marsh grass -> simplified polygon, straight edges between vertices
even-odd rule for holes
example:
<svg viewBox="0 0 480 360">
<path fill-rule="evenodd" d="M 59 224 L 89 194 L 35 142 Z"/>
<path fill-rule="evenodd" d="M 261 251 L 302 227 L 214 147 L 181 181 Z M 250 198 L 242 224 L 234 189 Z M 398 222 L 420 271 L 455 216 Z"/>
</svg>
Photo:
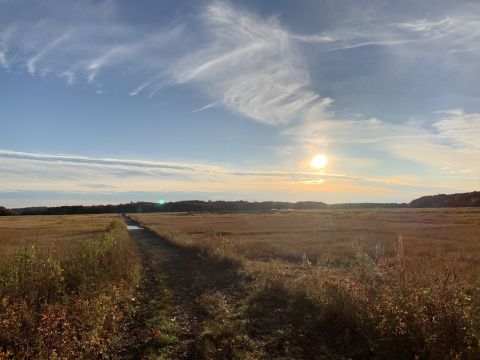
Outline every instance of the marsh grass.
<svg viewBox="0 0 480 360">
<path fill-rule="evenodd" d="M 117 217 L 111 214 L 106 215 L 70 215 L 48 216 L 22 216 L 0 217 L 0 263 L 4 262 L 13 256 L 20 248 L 34 246 L 39 252 L 43 253 L 54 252 L 57 259 L 65 259 L 76 252 L 77 248 L 84 240 L 93 239 L 102 234 Z"/>
<path fill-rule="evenodd" d="M 75 250 L 67 256 L 60 256 L 53 250 L 40 249 L 35 245 L 20 246 L 15 254 L 4 260 L 0 267 L 0 358 L 93 358 L 105 356 L 121 346 L 121 328 L 122 320 L 128 311 L 128 302 L 139 275 L 139 262 L 135 247 L 130 240 L 126 227 L 123 222 L 114 221 L 102 231 L 73 245 Z"/>
<path fill-rule="evenodd" d="M 249 354 L 269 358 L 368 358 L 477 359 L 480 353 L 480 290 L 478 280 L 479 267 L 475 259 L 480 253 L 477 229 L 480 223 L 480 213 L 468 212 L 461 209 L 456 212 L 425 211 L 369 212 L 342 212 L 257 215 L 201 215 L 185 216 L 142 214 L 133 216 L 141 223 L 178 246 L 196 251 L 211 262 L 221 261 L 241 269 L 244 276 L 254 278 L 253 284 L 244 295 L 244 300 L 234 304 L 237 317 L 216 314 L 201 338 L 207 349 L 230 349 L 229 358 L 243 358 Z M 244 334 L 242 355 L 229 345 L 235 338 L 236 334 Z M 215 309 L 229 308 L 221 303 L 222 296 L 218 294 Z M 353 229 L 364 229 L 354 236 Z M 415 236 L 411 228 L 420 230 Z"/>
</svg>

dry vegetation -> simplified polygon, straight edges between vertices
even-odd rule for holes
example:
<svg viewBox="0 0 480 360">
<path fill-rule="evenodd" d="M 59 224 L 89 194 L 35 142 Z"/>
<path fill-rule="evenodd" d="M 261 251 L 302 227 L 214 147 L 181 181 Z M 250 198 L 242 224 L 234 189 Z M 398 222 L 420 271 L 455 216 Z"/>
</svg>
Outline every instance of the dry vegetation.
<svg viewBox="0 0 480 360">
<path fill-rule="evenodd" d="M 112 214 L 107 215 L 45 216 L 22 216 L 0 217 L 0 262 L 11 257 L 20 248 L 33 245 L 41 252 L 46 252 L 55 250 L 57 256 L 62 257 L 66 257 L 75 252 L 76 248 L 82 241 L 94 238 L 105 231 L 117 216 Z"/>
<path fill-rule="evenodd" d="M 0 219 L 0 358 L 70 359 L 75 358 L 120 358 L 273 359 L 371 358 L 388 359 L 477 359 L 480 355 L 480 211 L 474 209 L 354 210 L 280 212 L 268 214 L 137 214 L 130 216 L 162 237 L 166 242 L 143 229 L 129 235 L 124 223 L 112 215 L 10 217 Z"/>
<path fill-rule="evenodd" d="M 38 217 L 12 217 L 0 219 L 0 252 L 2 259 L 0 266 L 0 358 L 29 358 L 50 359 L 97 358 L 109 356 L 122 350 L 125 322 L 129 312 L 129 301 L 139 276 L 139 260 L 134 246 L 129 237 L 125 224 L 111 216 L 44 216 Z"/>
<path fill-rule="evenodd" d="M 436 209 L 432 210 L 349 210 L 228 215 L 208 214 L 140 214 L 133 217 L 180 248 L 188 249 L 213 262 L 223 261 L 240 270 L 243 277 L 254 279 L 244 294 L 229 304 L 225 294 L 206 294 L 198 299 L 210 305 L 213 320 L 197 342 L 204 344 L 201 352 L 205 358 L 224 358 L 228 347 L 228 358 L 259 358 L 334 358 L 343 356 L 357 358 L 478 358 L 480 353 L 480 238 L 480 211 L 473 209 Z"/>
</svg>

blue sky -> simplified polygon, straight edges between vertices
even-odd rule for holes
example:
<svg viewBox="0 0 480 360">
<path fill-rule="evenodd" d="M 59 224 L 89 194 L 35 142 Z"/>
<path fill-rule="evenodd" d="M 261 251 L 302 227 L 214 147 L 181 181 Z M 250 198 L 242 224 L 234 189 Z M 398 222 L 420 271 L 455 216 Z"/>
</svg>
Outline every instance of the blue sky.
<svg viewBox="0 0 480 360">
<path fill-rule="evenodd" d="M 159 1 L 26 1 L 0 0 L 0 204 L 6 206 L 108 203 L 141 200 L 226 199 L 346 202 L 368 201 L 403 202 L 425 194 L 463 192 L 477 189 L 480 178 L 480 96 L 478 64 L 480 56 L 480 4 L 464 1 Z M 325 169 L 315 170 L 308 165 L 314 154 L 325 154 L 329 160 Z"/>
</svg>

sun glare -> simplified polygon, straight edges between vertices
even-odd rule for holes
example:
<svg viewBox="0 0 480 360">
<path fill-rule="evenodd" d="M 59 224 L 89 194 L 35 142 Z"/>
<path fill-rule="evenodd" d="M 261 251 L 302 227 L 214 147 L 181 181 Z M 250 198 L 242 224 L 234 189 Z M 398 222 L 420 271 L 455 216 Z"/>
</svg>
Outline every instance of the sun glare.
<svg viewBox="0 0 480 360">
<path fill-rule="evenodd" d="M 314 169 L 323 169 L 327 165 L 328 159 L 325 155 L 321 154 L 317 154 L 312 158 L 310 162 L 310 166 Z"/>
</svg>

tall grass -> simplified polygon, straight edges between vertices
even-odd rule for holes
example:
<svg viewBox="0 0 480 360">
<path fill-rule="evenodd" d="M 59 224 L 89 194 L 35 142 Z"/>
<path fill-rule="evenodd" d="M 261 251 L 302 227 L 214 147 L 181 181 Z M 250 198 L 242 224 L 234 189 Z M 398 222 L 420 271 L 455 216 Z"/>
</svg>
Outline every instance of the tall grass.
<svg viewBox="0 0 480 360">
<path fill-rule="evenodd" d="M 274 328 L 276 333 L 283 334 L 274 341 L 280 344 L 288 341 L 296 345 L 299 350 L 290 356 L 309 357 L 319 353 L 329 354 L 333 353 L 356 358 L 378 358 L 401 359 L 411 358 L 432 359 L 463 358 L 476 359 L 480 353 L 480 310 L 478 298 L 473 299 L 448 270 L 439 274 L 436 268 L 425 274 L 421 282 L 406 275 L 414 264 L 406 264 L 396 259 L 385 259 L 377 264 L 365 254 L 359 254 L 355 265 L 349 273 L 308 265 L 302 270 L 286 269 L 284 265 L 272 262 L 267 264 L 249 263 L 250 271 L 255 268 L 258 273 L 256 290 L 251 294 L 249 305 L 249 316 L 254 320 L 253 327 L 267 329 L 266 337 Z M 272 322 L 272 308 L 276 319 Z"/>
<path fill-rule="evenodd" d="M 244 248 L 223 237 L 220 225 L 210 236 L 196 238 L 194 229 L 189 228 L 192 234 L 170 229 L 164 223 L 150 219 L 141 223 L 178 246 L 197 251 L 211 261 L 224 261 L 240 267 L 245 276 L 255 279 L 241 304 L 244 329 L 235 329 L 237 333 L 245 332 L 261 347 L 256 353 L 265 353 L 271 358 L 336 358 L 340 357 L 364 359 L 372 358 L 389 359 L 478 359 L 480 355 L 480 289 L 465 281 L 466 277 L 448 261 L 449 257 L 405 256 L 404 242 L 401 236 L 389 244 L 390 251 L 386 252 L 381 244 L 365 249 L 358 242 L 352 250 L 354 257 L 335 259 L 335 264 L 327 260 L 313 261 L 305 254 L 298 263 L 279 259 L 256 259 L 251 256 L 253 248 L 243 252 Z M 141 222 L 143 215 L 135 215 Z M 210 229 L 216 225 L 209 223 Z M 296 241 L 292 238 L 292 248 Z"/>
<path fill-rule="evenodd" d="M 139 260 L 134 246 L 130 240 L 126 227 L 121 221 L 115 221 L 102 233 L 91 239 L 82 241 L 70 256 L 59 258 L 54 250 L 41 251 L 34 246 L 27 246 L 18 250 L 16 254 L 1 264 L 0 269 L 0 358 L 91 358 L 104 356 L 121 346 L 120 326 L 125 315 L 129 297 L 138 279 L 139 273 Z"/>
</svg>

